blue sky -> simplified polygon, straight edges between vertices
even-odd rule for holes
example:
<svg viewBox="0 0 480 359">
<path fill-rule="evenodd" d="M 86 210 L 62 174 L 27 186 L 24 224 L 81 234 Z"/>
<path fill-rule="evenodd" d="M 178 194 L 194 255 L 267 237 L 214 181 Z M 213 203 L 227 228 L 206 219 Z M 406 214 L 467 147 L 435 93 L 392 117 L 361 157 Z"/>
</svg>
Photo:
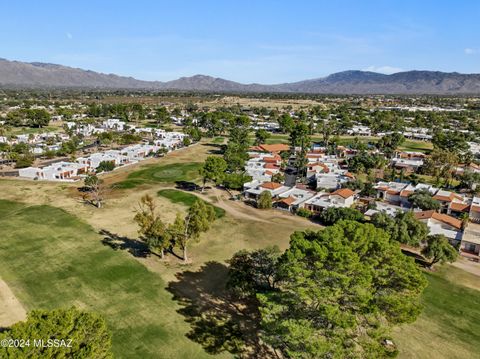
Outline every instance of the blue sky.
<svg viewBox="0 0 480 359">
<path fill-rule="evenodd" d="M 349 1 L 345 0 L 315 1 L 250 0 L 236 1 L 152 1 L 141 0 L 121 1 L 73 1 L 26 1 L 0 1 L 0 56 L 12 60 L 49 62 L 150 80 L 170 80 L 183 76 L 206 74 L 242 82 L 277 83 L 321 77 L 335 72 L 352 69 L 369 70 L 387 73 L 416 69 L 480 73 L 480 2 L 471 0 L 417 0 Z"/>
</svg>

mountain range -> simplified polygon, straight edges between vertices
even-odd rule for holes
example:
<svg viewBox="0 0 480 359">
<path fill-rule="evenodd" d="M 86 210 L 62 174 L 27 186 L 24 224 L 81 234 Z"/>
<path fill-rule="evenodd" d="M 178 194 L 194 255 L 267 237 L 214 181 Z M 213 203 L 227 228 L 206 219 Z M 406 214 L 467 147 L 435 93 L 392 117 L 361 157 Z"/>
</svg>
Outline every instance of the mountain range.
<svg viewBox="0 0 480 359">
<path fill-rule="evenodd" d="M 275 92 L 298 93 L 327 94 L 480 94 L 480 74 L 471 74 L 449 73 L 434 71 L 412 71 L 400 72 L 389 75 L 366 71 L 346 71 L 332 74 L 326 77 L 296 82 L 270 85 L 258 84 L 245 84 L 204 75 L 197 75 L 166 82 L 138 80 L 134 78 L 102 73 L 54 64 L 35 62 L 23 62 L 0 59 L 0 86 L 18 88 L 77 88 L 100 89 L 132 89 L 193 91 L 224 92 Z"/>
</svg>

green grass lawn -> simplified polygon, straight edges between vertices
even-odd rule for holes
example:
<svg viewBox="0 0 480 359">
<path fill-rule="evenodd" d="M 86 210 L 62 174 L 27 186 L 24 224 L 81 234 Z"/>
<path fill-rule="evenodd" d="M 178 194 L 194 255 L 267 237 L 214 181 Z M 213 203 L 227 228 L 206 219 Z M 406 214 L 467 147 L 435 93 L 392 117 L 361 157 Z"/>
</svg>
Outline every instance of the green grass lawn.
<svg viewBox="0 0 480 359">
<path fill-rule="evenodd" d="M 430 153 L 433 148 L 433 146 L 431 142 L 420 141 L 410 140 L 405 140 L 405 142 L 400 146 L 399 147 L 400 150 L 407 151 L 417 152 Z"/>
<path fill-rule="evenodd" d="M 180 309 L 179 303 L 172 300 L 172 295 L 165 289 L 167 285 L 158 274 L 151 272 L 128 253 L 102 245 L 103 236 L 98 235 L 91 227 L 65 211 L 51 206 L 28 206 L 18 203 L 0 200 L 0 277 L 7 283 L 26 309 L 67 307 L 73 305 L 102 314 L 106 319 L 113 335 L 113 351 L 118 358 L 204 358 L 209 357 L 199 345 L 188 339 L 185 335 L 191 328 L 185 317 L 176 312 Z M 480 288 L 478 277 L 451 266 L 445 266 L 432 273 L 426 273 L 429 284 L 423 295 L 424 310 L 416 322 L 394 329 L 394 339 L 400 350 L 400 358 L 434 358 L 438 359 L 463 358 L 478 358 L 478 344 L 480 340 L 480 291 L 466 287 Z M 294 229 L 279 221 L 269 228 L 260 222 L 236 221 L 227 216 L 213 224 L 212 229 L 197 243 L 192 244 L 191 253 L 197 263 L 207 263 L 213 260 L 222 262 L 238 249 L 263 247 L 275 243 L 284 246 L 288 243 L 288 236 Z M 192 199 L 191 194 L 175 190 L 164 190 L 158 194 L 174 202 L 188 205 Z M 182 290 L 195 293 L 196 282 L 190 282 Z M 204 283 L 215 281 L 215 275 L 213 271 Z M 230 357 L 227 353 L 218 357 Z"/>
<path fill-rule="evenodd" d="M 62 128 L 60 128 L 56 126 L 46 126 L 41 128 L 21 127 L 12 127 L 10 131 L 6 134 L 9 136 L 24 134 L 33 134 L 49 132 L 55 132 L 60 130 Z"/>
<path fill-rule="evenodd" d="M 222 144 L 224 141 L 224 137 L 216 137 L 214 138 L 213 138 L 211 142 L 215 144 Z"/>
<path fill-rule="evenodd" d="M 97 312 L 105 317 L 113 335 L 113 350 L 116 358 L 209 358 L 200 346 L 187 339 L 185 335 L 189 328 L 182 317 L 176 312 L 177 307 L 166 290 L 166 285 L 158 275 L 147 270 L 145 266 L 123 251 L 116 251 L 101 243 L 102 237 L 89 226 L 63 210 L 49 206 L 27 206 L 17 203 L 0 200 L 0 227 L 2 231 L 0 242 L 0 276 L 9 286 L 28 311 L 37 308 L 50 309 L 75 305 L 81 308 Z"/>
<path fill-rule="evenodd" d="M 456 358 L 460 359 L 479 358 L 480 330 L 480 290 L 471 289 L 461 284 L 462 280 L 477 284 L 480 289 L 479 278 L 471 274 L 450 266 L 445 266 L 437 272 L 426 274 L 429 284 L 424 293 L 423 297 L 424 311 L 415 323 L 396 329 L 394 337 L 399 346 L 400 358 Z"/>
<path fill-rule="evenodd" d="M 191 162 L 193 163 L 176 163 L 164 165 L 149 165 L 139 170 L 129 174 L 126 180 L 114 184 L 115 188 L 125 189 L 134 188 L 142 184 L 161 183 L 173 183 L 177 181 L 193 181 L 199 179 L 199 171 L 203 163 Z"/>
<path fill-rule="evenodd" d="M 433 147 L 431 142 L 418 141 L 406 139 L 404 143 L 399 147 L 400 150 L 407 151 L 420 152 L 429 153 Z M 272 134 L 271 137 L 266 140 L 266 143 L 271 144 L 275 144 L 282 143 L 289 144 L 289 135 L 283 134 Z M 340 139 L 337 144 L 345 146 L 353 143 L 355 136 L 340 136 Z M 358 141 L 366 143 L 369 142 L 377 142 L 379 139 L 379 137 L 367 136 L 358 136 Z M 320 135 L 314 135 L 310 138 L 315 142 L 319 142 L 323 140 L 323 137 Z M 253 144 L 254 138 L 251 134 L 251 140 Z"/>
<path fill-rule="evenodd" d="M 158 196 L 164 197 L 168 199 L 174 203 L 179 203 L 184 205 L 189 208 L 196 200 L 199 200 L 199 198 L 193 194 L 178 190 L 172 189 L 164 189 L 157 192 Z M 225 211 L 224 209 L 214 206 L 213 205 L 217 218 L 221 218 L 225 216 Z"/>
</svg>

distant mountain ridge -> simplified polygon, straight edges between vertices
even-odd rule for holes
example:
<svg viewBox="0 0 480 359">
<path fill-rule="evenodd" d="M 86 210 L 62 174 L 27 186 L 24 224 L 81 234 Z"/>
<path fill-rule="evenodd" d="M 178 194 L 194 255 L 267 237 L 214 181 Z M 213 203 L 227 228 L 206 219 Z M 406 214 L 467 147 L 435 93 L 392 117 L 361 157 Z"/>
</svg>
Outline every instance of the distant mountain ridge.
<svg viewBox="0 0 480 359">
<path fill-rule="evenodd" d="M 296 82 L 270 85 L 256 84 L 243 84 L 236 82 L 204 75 L 197 75 L 166 82 L 138 80 L 134 78 L 102 73 L 50 63 L 10 61 L 0 58 L 0 87 L 48 88 L 81 88 L 104 89 L 136 89 L 159 90 L 198 91 L 223 92 L 274 92 L 328 94 L 480 94 L 480 74 L 472 74 L 448 73 L 436 71 L 408 71 L 387 75 L 373 72 L 351 70 L 332 74 L 326 77 Z"/>
</svg>

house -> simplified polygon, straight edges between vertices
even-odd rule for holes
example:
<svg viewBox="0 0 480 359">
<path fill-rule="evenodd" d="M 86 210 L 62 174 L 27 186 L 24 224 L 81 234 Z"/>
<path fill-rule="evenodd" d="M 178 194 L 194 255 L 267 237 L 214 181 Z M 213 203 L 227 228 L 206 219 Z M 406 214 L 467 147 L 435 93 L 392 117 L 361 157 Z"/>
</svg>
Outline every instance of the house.
<svg viewBox="0 0 480 359">
<path fill-rule="evenodd" d="M 375 214 L 381 212 L 385 213 L 391 217 L 395 217 L 395 215 L 399 212 L 403 212 L 408 211 L 408 209 L 400 206 L 393 205 L 388 203 L 380 202 L 375 202 L 375 209 L 370 209 L 365 212 L 365 216 L 370 218 Z"/>
<path fill-rule="evenodd" d="M 94 153 L 87 157 L 81 157 L 76 160 L 77 163 L 82 164 L 88 166 L 88 168 L 93 170 L 97 169 L 102 162 L 112 162 L 115 167 L 119 166 L 122 162 L 121 157 L 119 151 L 109 151 L 108 155 L 107 153 Z"/>
<path fill-rule="evenodd" d="M 246 199 L 258 200 L 259 197 L 262 192 L 267 191 L 271 193 L 272 198 L 275 198 L 284 192 L 285 192 L 291 188 L 281 184 L 273 182 L 264 182 L 254 187 L 248 188 L 244 193 Z"/>
<path fill-rule="evenodd" d="M 480 197 L 474 197 L 472 200 L 470 207 L 469 214 L 469 220 L 475 223 L 480 223 Z"/>
<path fill-rule="evenodd" d="M 315 213 L 319 213 L 328 208 L 333 207 L 350 207 L 354 204 L 355 198 L 355 194 L 352 190 L 345 188 L 339 189 L 331 193 L 319 193 L 313 197 L 304 202 L 301 207 L 302 207 Z"/>
<path fill-rule="evenodd" d="M 421 140 L 426 141 L 430 140 L 434 137 L 432 135 L 428 134 L 430 129 L 424 128 L 405 127 L 405 132 L 403 132 L 404 137 L 411 139 Z"/>
<path fill-rule="evenodd" d="M 318 189 L 334 190 L 339 188 L 345 183 L 350 181 L 351 177 L 347 175 L 347 170 L 339 173 L 319 173 L 315 175 L 316 187 Z"/>
<path fill-rule="evenodd" d="M 162 129 L 155 129 L 155 130 L 148 128 L 149 132 L 153 132 L 153 133 L 156 138 L 154 141 L 154 145 L 161 147 L 166 147 L 169 151 L 174 150 L 183 146 L 183 142 L 184 138 L 188 137 L 188 135 L 183 133 L 173 131 L 169 132 Z M 142 132 L 148 129 L 146 128 L 142 128 L 134 130 L 137 132 Z"/>
<path fill-rule="evenodd" d="M 307 178 L 310 178 L 315 176 L 316 174 L 321 173 L 328 173 L 331 171 L 328 165 L 322 162 L 309 162 L 307 165 Z"/>
<path fill-rule="evenodd" d="M 475 155 L 476 155 L 480 154 L 480 143 L 472 142 L 467 142 L 470 148 L 469 147 L 470 152 L 471 152 Z"/>
<path fill-rule="evenodd" d="M 467 257 L 475 260 L 480 261 L 480 224 L 470 223 L 465 230 L 460 244 L 460 254 Z"/>
<path fill-rule="evenodd" d="M 258 180 L 262 182 L 267 182 L 271 181 L 273 175 L 279 173 L 281 169 L 280 166 L 282 159 L 278 154 L 262 153 L 250 152 L 249 154 L 250 158 L 246 163 L 244 168 L 247 174 L 253 178 L 254 180 Z"/>
<path fill-rule="evenodd" d="M 384 201 L 397 205 L 406 202 L 401 200 L 401 194 L 402 190 L 406 189 L 408 185 L 404 183 L 394 182 L 384 182 L 382 181 L 373 187 L 377 192 L 377 198 L 383 199 Z M 409 191 L 403 193 L 403 198 L 408 198 L 409 194 L 413 193 L 413 191 L 410 193 Z"/>
<path fill-rule="evenodd" d="M 446 214 L 439 213 L 433 210 L 413 212 L 416 219 L 424 223 L 426 223 L 429 229 L 429 234 L 433 235 L 438 234 L 442 234 L 449 239 L 450 242 L 454 244 L 458 243 L 462 238 L 462 221 Z"/>
<path fill-rule="evenodd" d="M 143 159 L 149 155 L 154 153 L 155 151 L 155 147 L 151 145 L 136 144 L 136 145 L 127 146 L 121 150 L 121 154 L 126 157 L 131 161 L 137 161 Z"/>
<path fill-rule="evenodd" d="M 29 135 L 25 134 L 19 134 L 21 135 L 16 135 L 16 139 L 17 143 L 32 143 L 33 141 Z"/>
<path fill-rule="evenodd" d="M 282 209 L 290 211 L 294 211 L 299 208 L 301 204 L 314 196 L 315 192 L 295 186 L 292 188 L 278 195 L 278 199 L 275 203 L 276 208 Z"/>
<path fill-rule="evenodd" d="M 420 183 L 416 185 L 409 184 L 400 191 L 399 201 L 400 206 L 403 207 L 409 208 L 411 207 L 411 203 L 409 200 L 409 196 L 414 193 L 420 191 L 427 191 L 432 195 L 434 195 L 438 190 L 438 188 L 434 187 L 431 185 Z"/>
<path fill-rule="evenodd" d="M 424 165 L 424 161 L 421 159 L 411 159 L 397 158 L 393 158 L 392 160 L 392 164 L 395 168 L 399 169 L 403 169 L 409 172 L 415 172 L 421 167 Z"/>
<path fill-rule="evenodd" d="M 447 213 L 448 214 L 458 218 L 464 214 L 469 214 L 471 205 L 469 204 L 471 203 L 454 201 L 449 204 L 449 205 Z"/>
<path fill-rule="evenodd" d="M 351 135 L 366 136 L 370 136 L 372 135 L 372 131 L 371 130 L 368 126 L 354 125 L 351 129 L 347 130 L 347 134 Z"/>
<path fill-rule="evenodd" d="M 433 197 L 433 199 L 437 200 L 440 204 L 441 205 L 440 212 L 443 213 L 449 213 L 449 209 L 452 202 L 458 202 L 462 203 L 464 202 L 463 197 L 455 193 L 449 191 L 443 190 L 438 190 Z"/>
<path fill-rule="evenodd" d="M 83 164 L 78 163 L 64 162 L 58 162 L 42 168 L 32 167 L 25 168 L 19 170 L 19 176 L 38 180 L 65 181 L 71 181 L 78 180 L 80 175 L 85 175 L 88 170 L 88 166 Z"/>
<path fill-rule="evenodd" d="M 108 119 L 102 123 L 103 127 L 103 128 L 118 131 L 124 131 L 126 123 L 125 122 L 118 119 Z"/>
</svg>

